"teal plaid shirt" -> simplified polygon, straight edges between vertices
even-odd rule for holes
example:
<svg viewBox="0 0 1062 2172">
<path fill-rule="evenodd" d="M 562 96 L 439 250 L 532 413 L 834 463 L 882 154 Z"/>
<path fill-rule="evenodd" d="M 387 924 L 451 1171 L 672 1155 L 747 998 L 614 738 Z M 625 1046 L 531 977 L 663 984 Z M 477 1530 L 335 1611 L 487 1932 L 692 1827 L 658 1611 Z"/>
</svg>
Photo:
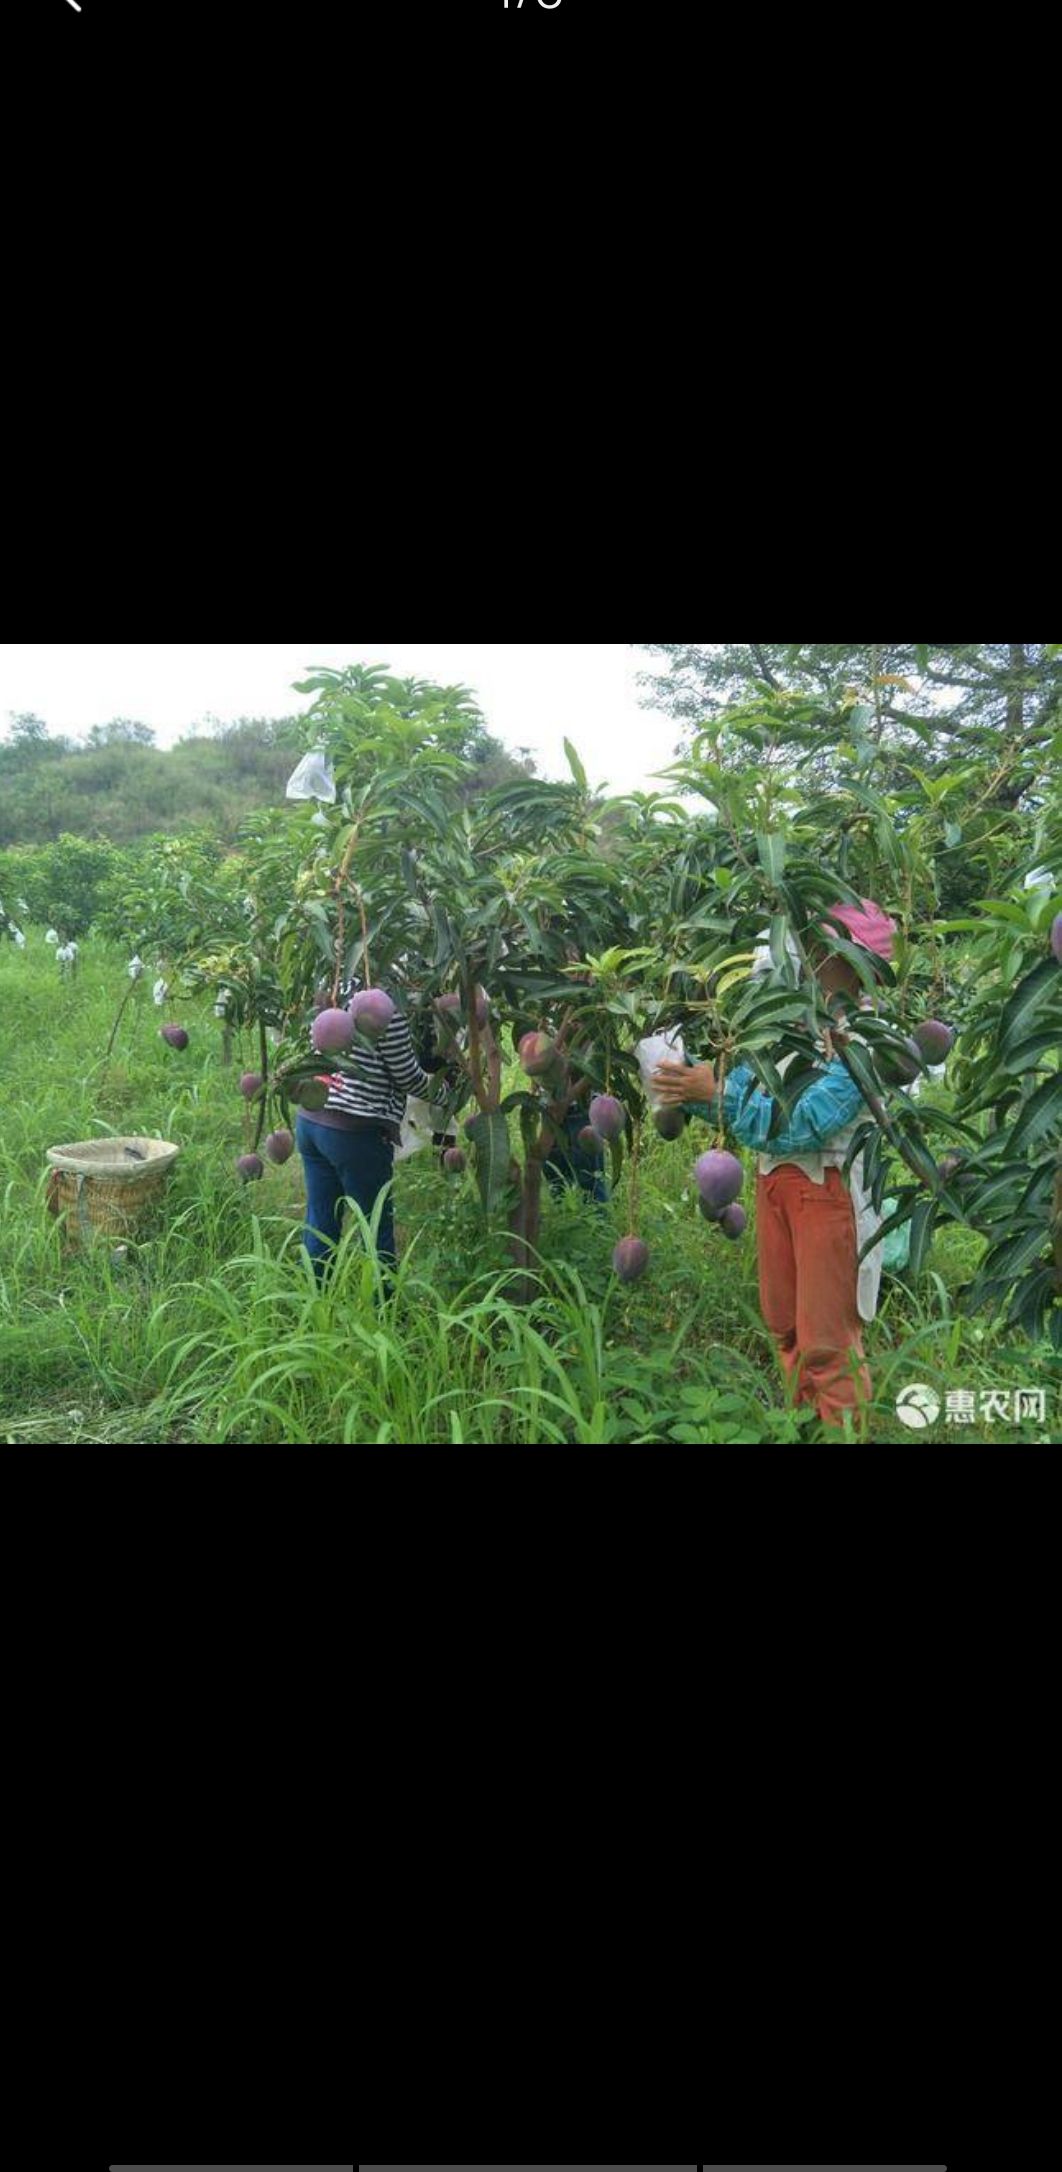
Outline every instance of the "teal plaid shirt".
<svg viewBox="0 0 1062 2172">
<path fill-rule="evenodd" d="M 792 1108 L 790 1118 L 771 1131 L 777 1105 L 775 1099 L 757 1086 L 751 1066 L 738 1065 L 725 1081 L 722 1113 L 725 1123 L 742 1145 L 777 1158 L 819 1151 L 853 1120 L 863 1103 L 863 1095 L 843 1063 L 837 1057 L 823 1067 L 818 1077 L 806 1088 Z M 687 1104 L 690 1112 L 712 1122 L 719 1118 L 719 1092 L 710 1104 Z"/>
</svg>

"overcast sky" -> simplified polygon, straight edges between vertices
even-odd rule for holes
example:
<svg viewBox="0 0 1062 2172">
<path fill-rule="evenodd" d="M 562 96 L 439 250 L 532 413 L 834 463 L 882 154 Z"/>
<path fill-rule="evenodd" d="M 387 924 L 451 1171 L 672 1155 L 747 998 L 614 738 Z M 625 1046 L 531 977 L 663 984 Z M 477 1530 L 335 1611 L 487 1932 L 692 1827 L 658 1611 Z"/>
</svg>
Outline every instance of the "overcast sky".
<svg viewBox="0 0 1062 2172">
<path fill-rule="evenodd" d="M 150 724 L 164 747 L 206 716 L 287 715 L 308 704 L 290 689 L 310 664 L 384 663 L 400 674 L 469 685 L 479 699 L 489 728 L 510 747 L 526 745 L 543 775 L 568 775 L 561 741 L 566 734 L 577 745 L 593 784 L 608 781 L 614 789 L 653 788 L 652 772 L 670 761 L 677 730 L 671 719 L 638 706 L 635 674 L 648 661 L 641 650 L 620 644 L 425 645 L 348 643 L 338 644 L 87 644 L 0 644 L 0 730 L 7 732 L 11 712 L 34 711 L 55 731 L 81 736 L 93 725 L 120 716 Z"/>
</svg>

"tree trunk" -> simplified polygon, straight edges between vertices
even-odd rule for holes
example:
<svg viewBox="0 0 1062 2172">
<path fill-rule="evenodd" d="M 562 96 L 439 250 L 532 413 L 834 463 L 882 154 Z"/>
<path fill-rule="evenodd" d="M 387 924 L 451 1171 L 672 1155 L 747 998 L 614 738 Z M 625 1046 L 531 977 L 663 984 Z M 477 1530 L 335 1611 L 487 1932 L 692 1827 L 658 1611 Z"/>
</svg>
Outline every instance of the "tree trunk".
<svg viewBox="0 0 1062 2172">
<path fill-rule="evenodd" d="M 1008 645 L 1009 663 L 1013 678 L 1007 689 L 1005 739 L 1003 753 L 1005 758 L 1009 748 L 1018 748 L 1025 726 L 1025 690 L 1024 679 L 1027 666 L 1026 645 Z M 993 803 L 1008 808 L 1014 808 L 1028 786 L 1029 776 L 1027 764 L 1023 763 L 1019 772 L 1009 771 L 993 797 Z"/>
<path fill-rule="evenodd" d="M 528 1303 L 532 1294 L 532 1255 L 538 1244 L 541 1208 L 542 1158 L 537 1152 L 527 1156 L 522 1172 L 516 1162 L 512 1166 L 518 1191 L 517 1201 L 509 1217 L 513 1262 L 521 1274 L 515 1292 L 515 1302 Z"/>
</svg>

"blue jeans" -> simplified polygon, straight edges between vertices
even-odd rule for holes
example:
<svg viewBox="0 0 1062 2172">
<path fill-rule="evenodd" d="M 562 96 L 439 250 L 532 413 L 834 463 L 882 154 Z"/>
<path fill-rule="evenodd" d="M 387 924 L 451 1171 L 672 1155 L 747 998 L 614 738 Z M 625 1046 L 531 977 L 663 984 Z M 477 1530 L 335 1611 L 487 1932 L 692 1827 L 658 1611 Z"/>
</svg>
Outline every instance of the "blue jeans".
<svg viewBox="0 0 1062 2172">
<path fill-rule="evenodd" d="M 583 1193 L 602 1206 L 610 1199 L 609 1186 L 603 1171 L 601 1150 L 589 1152 L 577 1144 L 577 1134 L 587 1123 L 586 1109 L 574 1106 L 567 1111 L 563 1126 L 543 1166 L 546 1178 L 554 1192 L 560 1192 L 566 1184 L 576 1184 Z"/>
<path fill-rule="evenodd" d="M 393 1170 L 393 1145 L 383 1130 L 347 1131 L 315 1122 L 300 1109 L 296 1122 L 296 1142 L 302 1157 L 307 1187 L 307 1217 L 304 1240 L 319 1279 L 322 1275 L 333 1247 L 338 1243 L 340 1203 L 344 1197 L 354 1200 L 369 1219 L 380 1191 L 391 1182 Z M 392 1197 L 387 1195 L 378 1229 L 378 1255 L 384 1267 L 396 1264 Z"/>
</svg>

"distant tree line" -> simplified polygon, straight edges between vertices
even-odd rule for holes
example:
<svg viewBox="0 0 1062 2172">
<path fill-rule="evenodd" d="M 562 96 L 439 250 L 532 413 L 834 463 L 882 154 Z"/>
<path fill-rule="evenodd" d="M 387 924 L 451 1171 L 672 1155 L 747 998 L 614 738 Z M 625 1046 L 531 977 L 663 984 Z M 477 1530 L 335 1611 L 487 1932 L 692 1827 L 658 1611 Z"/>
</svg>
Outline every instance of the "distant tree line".
<svg viewBox="0 0 1062 2172">
<path fill-rule="evenodd" d="M 285 784 L 306 744 L 302 718 L 243 717 L 224 723 L 208 718 L 166 750 L 156 747 L 151 726 L 122 716 L 92 727 L 82 741 L 52 730 L 36 713 L 14 714 L 0 746 L 0 847 L 49 844 L 67 836 L 122 845 L 162 832 L 172 835 L 207 826 L 223 845 L 232 845 L 248 812 L 283 801 Z M 512 754 L 485 729 L 477 713 L 471 713 L 466 754 L 477 766 L 476 788 L 483 791 L 532 771 L 525 749 Z"/>
</svg>

